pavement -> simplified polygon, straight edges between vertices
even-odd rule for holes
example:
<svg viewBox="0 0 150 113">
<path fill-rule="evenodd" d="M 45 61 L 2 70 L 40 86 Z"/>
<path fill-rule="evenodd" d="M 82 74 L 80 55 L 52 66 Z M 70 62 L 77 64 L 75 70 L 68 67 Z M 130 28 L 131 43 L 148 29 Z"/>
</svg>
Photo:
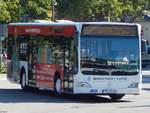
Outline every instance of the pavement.
<svg viewBox="0 0 150 113">
<path fill-rule="evenodd" d="M 7 74 L 0 74 L 0 81 L 4 81 L 7 80 L 6 75 Z"/>
</svg>

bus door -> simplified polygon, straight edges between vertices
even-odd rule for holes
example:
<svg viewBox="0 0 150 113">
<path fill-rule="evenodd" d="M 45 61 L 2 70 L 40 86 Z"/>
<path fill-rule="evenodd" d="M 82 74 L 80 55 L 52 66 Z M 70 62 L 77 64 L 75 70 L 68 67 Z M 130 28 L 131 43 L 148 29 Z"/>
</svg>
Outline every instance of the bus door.
<svg viewBox="0 0 150 113">
<path fill-rule="evenodd" d="M 35 86 L 35 65 L 37 61 L 35 60 L 37 60 L 36 55 L 37 57 L 36 53 L 37 55 L 37 50 L 36 43 L 35 45 L 32 41 L 30 44 L 29 42 L 28 49 L 28 71 L 29 69 L 28 73 L 29 77 L 28 75 L 29 82 L 29 85 L 34 86 Z"/>
<path fill-rule="evenodd" d="M 72 58 L 73 51 L 72 50 L 72 45 L 73 45 L 71 40 L 67 40 L 69 41 L 66 41 L 65 45 L 64 54 L 64 91 L 70 93 L 74 92 L 73 91 L 73 71 L 72 73 L 73 70 L 73 66 L 72 68 L 73 63 Z"/>
<path fill-rule="evenodd" d="M 19 49 L 18 45 L 15 44 L 12 48 L 13 54 L 12 52 L 11 61 L 11 65 L 12 73 L 12 77 L 13 81 L 19 82 L 20 79 L 19 74 L 20 63 L 19 62 Z"/>
</svg>

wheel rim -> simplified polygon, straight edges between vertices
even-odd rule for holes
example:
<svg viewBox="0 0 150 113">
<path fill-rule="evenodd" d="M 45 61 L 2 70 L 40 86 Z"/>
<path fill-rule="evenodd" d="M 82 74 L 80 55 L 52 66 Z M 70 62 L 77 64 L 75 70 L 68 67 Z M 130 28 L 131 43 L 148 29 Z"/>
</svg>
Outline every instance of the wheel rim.
<svg viewBox="0 0 150 113">
<path fill-rule="evenodd" d="M 26 84 L 25 81 L 25 74 L 23 74 L 22 77 L 22 85 L 24 88 Z"/>
<path fill-rule="evenodd" d="M 56 81 L 55 87 L 56 93 L 60 94 L 61 92 L 61 80 L 58 78 Z"/>
</svg>

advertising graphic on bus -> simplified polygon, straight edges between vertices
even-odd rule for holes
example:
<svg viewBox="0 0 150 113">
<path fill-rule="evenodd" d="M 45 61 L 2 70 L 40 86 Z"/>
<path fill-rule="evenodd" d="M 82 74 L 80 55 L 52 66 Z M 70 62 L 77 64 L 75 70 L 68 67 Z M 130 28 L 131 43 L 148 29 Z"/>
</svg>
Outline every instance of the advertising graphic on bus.
<svg viewBox="0 0 150 113">
<path fill-rule="evenodd" d="M 140 94 L 141 90 L 141 51 L 140 47 L 141 43 L 141 38 L 140 33 L 141 29 L 140 25 L 136 24 L 119 23 L 103 22 L 85 22 L 85 23 L 67 22 L 35 23 L 15 23 L 9 24 L 8 29 L 8 49 L 7 78 L 11 81 L 18 83 L 20 83 L 23 90 L 26 90 L 30 88 L 48 89 L 54 91 L 58 96 L 65 93 L 70 94 L 80 94 L 109 95 L 113 99 L 120 99 L 126 94 Z"/>
</svg>

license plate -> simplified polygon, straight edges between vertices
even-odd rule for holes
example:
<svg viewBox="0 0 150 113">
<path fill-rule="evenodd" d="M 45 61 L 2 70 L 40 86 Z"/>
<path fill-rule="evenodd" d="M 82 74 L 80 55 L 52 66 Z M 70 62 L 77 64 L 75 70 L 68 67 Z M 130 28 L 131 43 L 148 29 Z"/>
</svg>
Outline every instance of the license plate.
<svg viewBox="0 0 150 113">
<path fill-rule="evenodd" d="M 103 89 L 102 92 L 104 94 L 112 94 L 116 93 L 116 90 L 114 89 Z"/>
</svg>

